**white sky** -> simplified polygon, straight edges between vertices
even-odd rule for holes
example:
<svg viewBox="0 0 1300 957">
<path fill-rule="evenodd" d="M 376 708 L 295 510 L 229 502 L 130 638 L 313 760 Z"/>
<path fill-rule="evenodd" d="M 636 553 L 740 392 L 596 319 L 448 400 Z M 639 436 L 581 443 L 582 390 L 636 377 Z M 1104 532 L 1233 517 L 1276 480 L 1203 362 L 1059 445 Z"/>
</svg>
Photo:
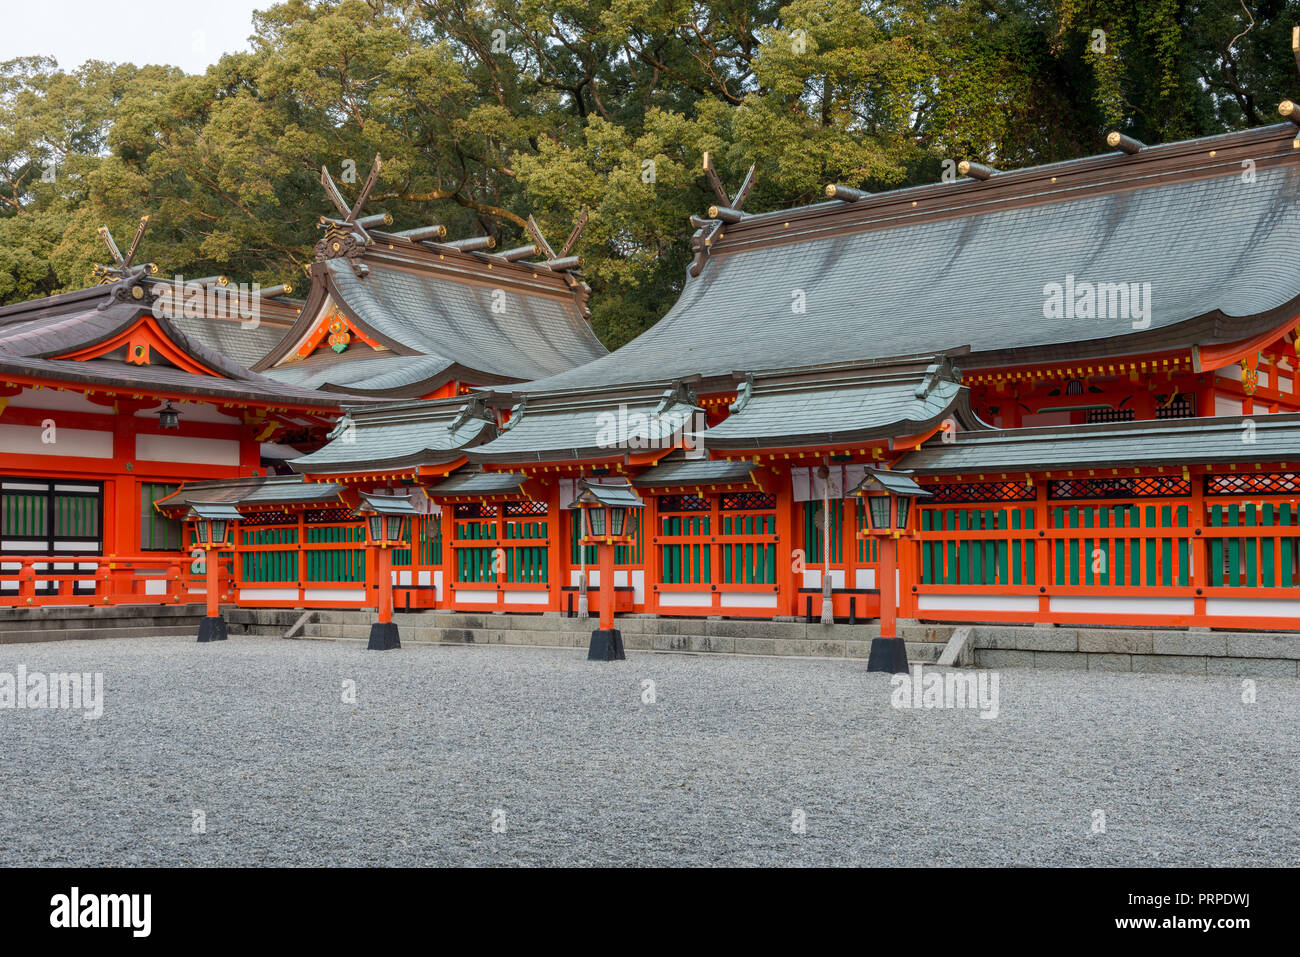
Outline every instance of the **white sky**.
<svg viewBox="0 0 1300 957">
<path fill-rule="evenodd" d="M 72 70 L 89 59 L 146 64 L 164 63 L 177 66 L 189 73 L 202 73 L 224 53 L 248 50 L 247 37 L 252 34 L 252 11 L 272 7 L 276 0 L 0 0 L 0 61 L 27 55 L 54 56 L 63 70 Z"/>
</svg>

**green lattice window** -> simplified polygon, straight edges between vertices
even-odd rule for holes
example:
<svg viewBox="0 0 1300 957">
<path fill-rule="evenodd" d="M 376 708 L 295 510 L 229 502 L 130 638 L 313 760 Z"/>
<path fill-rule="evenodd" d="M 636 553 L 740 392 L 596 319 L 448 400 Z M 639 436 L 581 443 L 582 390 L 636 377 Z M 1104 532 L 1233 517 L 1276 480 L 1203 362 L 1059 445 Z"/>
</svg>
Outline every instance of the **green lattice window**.
<svg viewBox="0 0 1300 957">
<path fill-rule="evenodd" d="M 140 546 L 143 551 L 181 551 L 183 544 L 183 524 L 181 520 L 168 517 L 157 510 L 154 503 L 176 491 L 178 485 L 142 482 L 140 486 L 140 514 L 141 518 L 140 537 Z"/>
<path fill-rule="evenodd" d="M 1208 504 L 1208 524 L 1212 527 L 1239 527 L 1249 530 L 1246 537 L 1208 538 L 1207 582 L 1211 586 L 1248 587 L 1300 587 L 1300 509 L 1292 503 L 1255 503 L 1227 504 Z"/>
<path fill-rule="evenodd" d="M 298 529 L 294 525 L 264 528 L 245 528 L 242 533 L 242 540 L 245 550 L 242 554 L 243 581 L 261 583 L 294 582 L 298 581 Z M 291 547 L 280 549 L 265 546 L 286 545 Z M 248 550 L 252 546 L 256 550 Z"/>
<path fill-rule="evenodd" d="M 773 542 L 757 541 L 725 542 L 721 544 L 722 582 L 729 584 L 776 584 L 777 543 Z M 776 518 L 774 498 L 757 493 L 747 493 L 736 496 L 722 496 L 720 518 L 723 536 L 742 536 L 755 539 L 776 535 Z M 727 510 L 729 506 L 743 511 Z"/>
<path fill-rule="evenodd" d="M 879 538 L 872 535 L 858 535 L 857 540 L 857 560 L 860 564 L 869 563 L 875 563 L 879 561 Z M 866 501 L 859 497 L 856 502 L 856 532 L 869 532 L 869 525 L 866 508 Z"/>
<path fill-rule="evenodd" d="M 442 524 L 440 516 L 431 515 L 425 517 L 420 524 L 420 546 L 421 564 L 426 565 L 439 565 L 442 561 Z"/>
<path fill-rule="evenodd" d="M 805 562 L 808 566 L 821 565 L 824 560 L 824 521 L 822 513 L 822 503 L 819 499 L 802 502 Z M 829 503 L 831 508 L 830 519 L 830 560 L 832 564 L 843 563 L 843 499 L 831 499 Z"/>
<path fill-rule="evenodd" d="M 1033 540 L 1010 534 L 1005 538 L 967 538 L 963 532 L 1005 531 L 1014 533 L 1033 528 L 1035 515 L 1032 507 L 991 508 L 926 508 L 920 511 L 920 531 L 925 532 L 945 532 L 946 541 L 921 541 L 921 580 L 923 584 L 1031 585 L 1036 583 L 1035 548 Z"/>
<path fill-rule="evenodd" d="M 19 489 L 6 489 L 0 496 L 0 512 L 3 516 L 2 533 L 6 539 L 16 538 L 29 539 L 47 539 L 49 534 L 48 492 L 44 491 L 34 491 Z"/>
<path fill-rule="evenodd" d="M 55 551 L 70 552 L 97 552 L 101 544 L 102 522 L 102 488 L 100 484 L 60 482 L 37 479 L 6 479 L 0 482 L 0 532 L 8 544 L 5 549 L 11 553 L 29 552 L 39 554 Z"/>
<path fill-rule="evenodd" d="M 358 524 L 347 526 L 318 525 L 306 527 L 308 545 L 327 546 L 309 549 L 307 559 L 308 581 L 320 583 L 365 582 L 365 534 L 362 526 Z"/>
<path fill-rule="evenodd" d="M 663 582 L 669 584 L 699 584 L 712 582 L 712 547 L 708 542 L 712 526 L 712 513 L 703 509 L 711 508 L 708 500 L 695 496 L 680 495 L 659 497 L 659 537 L 685 538 L 699 540 L 661 544 L 660 549 Z"/>
<path fill-rule="evenodd" d="M 1190 580 L 1190 541 L 1185 537 L 1124 537 L 1123 529 L 1141 529 L 1147 532 L 1158 529 L 1189 528 L 1189 505 L 1127 505 L 1054 507 L 1051 512 L 1053 528 L 1077 530 L 1069 539 L 1054 541 L 1055 585 L 1186 586 Z"/>
</svg>

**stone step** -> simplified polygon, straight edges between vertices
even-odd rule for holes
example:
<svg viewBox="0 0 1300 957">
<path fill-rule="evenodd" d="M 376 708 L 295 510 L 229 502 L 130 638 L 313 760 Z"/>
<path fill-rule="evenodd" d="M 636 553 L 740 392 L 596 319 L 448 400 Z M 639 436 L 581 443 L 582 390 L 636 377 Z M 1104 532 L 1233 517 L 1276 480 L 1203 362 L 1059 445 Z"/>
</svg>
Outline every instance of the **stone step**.
<svg viewBox="0 0 1300 957">
<path fill-rule="evenodd" d="M 164 625 L 175 619 L 186 620 L 202 616 L 204 612 L 203 605 L 187 604 L 178 605 L 120 605 L 9 607 L 0 608 L 0 633 L 10 630 L 33 631 L 48 629 L 59 630 L 70 628 L 94 628 L 102 625 L 112 626 L 119 622 L 135 624 L 142 623 Z"/>
<path fill-rule="evenodd" d="M 794 621 L 776 621 L 737 618 L 715 619 L 628 616 L 616 618 L 616 625 L 624 634 L 683 635 L 705 635 L 735 638 L 785 638 L 807 640 L 859 640 L 876 636 L 879 628 L 876 623 L 823 625 Z M 432 628 L 470 630 L 555 631 L 589 631 L 597 627 L 597 620 L 544 615 L 473 613 L 431 610 L 419 612 L 398 612 L 392 618 L 399 628 Z M 233 624 L 282 625 L 287 629 L 296 619 L 297 611 L 272 611 L 242 609 L 227 616 Z M 375 619 L 374 612 L 321 610 L 315 613 L 316 623 L 331 626 L 369 626 Z M 909 641 L 946 643 L 955 626 L 906 624 L 899 627 L 900 636 Z"/>
<path fill-rule="evenodd" d="M 35 630 L 0 630 L 0 644 L 8 644 L 70 640 L 95 640 L 113 638 L 138 638 L 183 635 L 197 635 L 200 619 L 196 617 L 192 619 L 174 618 L 160 624 L 140 624 L 128 626 L 110 626 L 55 628 L 46 628 Z"/>
<path fill-rule="evenodd" d="M 625 647 L 631 650 L 673 652 L 693 654 L 717 653 L 809 657 L 836 657 L 867 658 L 870 650 L 870 636 L 849 639 L 757 638 L 711 634 L 656 634 L 621 630 Z M 533 645 L 551 647 L 586 648 L 590 641 L 591 630 L 554 630 L 518 629 L 504 626 L 490 629 L 439 628 L 426 626 L 401 628 L 401 640 L 405 643 Z M 302 638 L 364 641 L 369 638 L 370 624 L 308 623 L 303 629 Z M 909 661 L 931 663 L 937 660 L 944 646 L 940 641 L 910 642 L 906 643 Z"/>
</svg>

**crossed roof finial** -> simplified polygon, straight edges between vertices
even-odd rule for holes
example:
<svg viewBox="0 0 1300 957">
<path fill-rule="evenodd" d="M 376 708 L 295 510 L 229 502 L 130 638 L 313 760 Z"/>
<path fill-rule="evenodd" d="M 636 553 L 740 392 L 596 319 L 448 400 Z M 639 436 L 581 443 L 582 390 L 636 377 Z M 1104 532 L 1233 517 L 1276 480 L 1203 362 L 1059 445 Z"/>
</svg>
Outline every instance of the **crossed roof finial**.
<svg viewBox="0 0 1300 957">
<path fill-rule="evenodd" d="M 133 267 L 132 263 L 148 225 L 150 217 L 146 215 L 141 218 L 127 253 L 123 255 L 117 245 L 108 227 L 103 225 L 96 231 L 107 247 L 114 261 L 112 265 L 93 267 L 93 274 L 99 284 L 110 284 L 123 279 L 158 274 L 157 264 L 148 263 Z"/>
<path fill-rule="evenodd" d="M 531 214 L 526 221 L 526 229 L 535 247 L 534 251 L 543 255 L 547 263 L 553 265 L 567 260 L 590 219 L 589 208 L 584 205 L 574 223 L 573 228 L 557 255 Z"/>
<path fill-rule="evenodd" d="M 692 238 L 695 256 L 687 272 L 692 277 L 698 276 L 707 260 L 712 243 L 725 224 L 738 223 L 744 218 L 743 206 L 753 188 L 755 181 L 755 165 L 751 165 L 735 194 L 729 195 L 718 176 L 708 151 L 703 154 L 703 169 L 709 184 L 719 202 L 709 207 L 706 218 L 692 216 L 689 221 L 697 229 Z"/>
<path fill-rule="evenodd" d="M 369 268 L 359 261 L 365 247 L 373 243 L 368 228 L 392 224 L 392 216 L 386 212 L 362 216 L 362 211 L 378 181 L 382 166 L 382 157 L 377 153 L 368 176 L 354 204 L 350 207 L 324 164 L 321 169 L 321 183 L 328 197 L 341 215 L 341 220 L 321 215 L 319 224 L 325 231 L 325 236 L 316 244 L 317 261 L 340 257 L 347 258 L 358 277 L 365 277 Z"/>
<path fill-rule="evenodd" d="M 382 167 L 382 157 L 377 153 L 368 176 L 354 204 L 350 208 L 325 165 L 321 169 L 321 183 L 331 201 L 342 216 L 342 220 L 334 220 L 322 216 L 322 225 L 348 225 L 358 232 L 367 244 L 371 241 L 365 227 L 391 223 L 391 216 L 385 213 L 363 217 L 359 216 L 377 183 Z"/>
</svg>

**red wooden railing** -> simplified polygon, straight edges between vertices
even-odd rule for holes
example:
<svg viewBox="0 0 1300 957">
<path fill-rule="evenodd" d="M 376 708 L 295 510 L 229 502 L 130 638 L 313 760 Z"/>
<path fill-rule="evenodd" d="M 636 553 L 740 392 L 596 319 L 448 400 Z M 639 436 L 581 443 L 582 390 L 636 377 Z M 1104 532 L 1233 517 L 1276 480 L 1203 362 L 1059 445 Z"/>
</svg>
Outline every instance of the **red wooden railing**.
<svg viewBox="0 0 1300 957">
<path fill-rule="evenodd" d="M 172 604 L 202 600 L 203 594 L 199 576 L 192 574 L 192 558 L 175 556 L 115 556 L 69 554 L 54 556 L 0 556 L 0 605 L 23 607 L 111 604 Z M 150 583 L 161 583 L 162 588 L 150 587 Z"/>
</svg>

